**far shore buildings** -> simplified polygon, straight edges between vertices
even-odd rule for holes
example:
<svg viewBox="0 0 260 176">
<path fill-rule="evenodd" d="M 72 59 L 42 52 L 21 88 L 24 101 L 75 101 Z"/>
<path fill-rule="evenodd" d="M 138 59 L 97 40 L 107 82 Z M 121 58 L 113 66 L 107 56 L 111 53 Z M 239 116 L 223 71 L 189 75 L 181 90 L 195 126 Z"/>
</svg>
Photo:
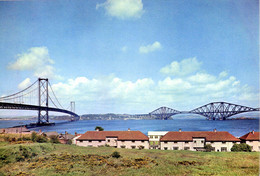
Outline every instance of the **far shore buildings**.
<svg viewBox="0 0 260 176">
<path fill-rule="evenodd" d="M 198 151 L 203 150 L 205 145 L 209 144 L 213 147 L 213 151 L 220 151 L 224 152 L 227 151 L 231 151 L 232 146 L 236 143 L 236 144 L 240 144 L 240 140 L 229 133 L 225 131 L 223 131 L 217 132 L 216 130 L 212 131 L 189 131 L 182 132 L 181 129 L 178 131 L 173 131 L 169 132 L 162 137 L 160 141 L 160 144 L 161 150 L 185 150 Z"/>
<path fill-rule="evenodd" d="M 146 135 L 139 131 L 133 131 L 127 130 L 129 131 L 88 131 L 77 139 L 76 140 L 76 145 L 80 146 L 91 147 L 98 147 L 107 145 L 112 147 L 119 148 L 136 149 L 140 148 L 149 149 L 149 139 Z"/>
<path fill-rule="evenodd" d="M 260 151 L 260 135 L 259 137 L 260 133 L 258 132 L 253 131 L 251 132 L 250 132 L 240 137 L 241 143 L 245 143 L 252 147 L 252 151 Z"/>
</svg>

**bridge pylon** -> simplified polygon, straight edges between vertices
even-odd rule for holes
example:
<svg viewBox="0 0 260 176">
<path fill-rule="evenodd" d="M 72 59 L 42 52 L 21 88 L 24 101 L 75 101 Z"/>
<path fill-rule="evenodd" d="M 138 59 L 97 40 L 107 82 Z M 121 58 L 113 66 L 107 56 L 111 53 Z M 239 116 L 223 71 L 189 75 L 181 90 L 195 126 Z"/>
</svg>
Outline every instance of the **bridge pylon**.
<svg viewBox="0 0 260 176">
<path fill-rule="evenodd" d="M 38 120 L 37 124 L 44 124 L 49 123 L 49 119 L 48 106 L 49 105 L 48 98 L 49 98 L 48 87 L 49 83 L 48 82 L 48 78 L 38 78 L 38 101 L 39 105 L 38 114 Z"/>
</svg>

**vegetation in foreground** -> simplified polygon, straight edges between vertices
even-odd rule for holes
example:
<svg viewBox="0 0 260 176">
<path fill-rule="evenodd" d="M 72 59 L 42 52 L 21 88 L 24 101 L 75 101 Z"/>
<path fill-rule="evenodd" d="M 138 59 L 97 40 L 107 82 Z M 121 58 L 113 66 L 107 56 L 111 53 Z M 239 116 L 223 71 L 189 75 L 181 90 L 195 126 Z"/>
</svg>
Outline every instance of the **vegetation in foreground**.
<svg viewBox="0 0 260 176">
<path fill-rule="evenodd" d="M 172 151 L 125 149 L 118 149 L 110 147 L 101 147 L 97 148 L 87 147 L 81 147 L 73 145 L 67 145 L 51 143 L 37 143 L 30 141 L 26 143 L 9 142 L 1 140 L 0 145 L 0 175 L 75 175 L 150 175 L 224 175 L 244 175 L 259 175 L 259 152 L 203 152 L 181 151 Z"/>
</svg>

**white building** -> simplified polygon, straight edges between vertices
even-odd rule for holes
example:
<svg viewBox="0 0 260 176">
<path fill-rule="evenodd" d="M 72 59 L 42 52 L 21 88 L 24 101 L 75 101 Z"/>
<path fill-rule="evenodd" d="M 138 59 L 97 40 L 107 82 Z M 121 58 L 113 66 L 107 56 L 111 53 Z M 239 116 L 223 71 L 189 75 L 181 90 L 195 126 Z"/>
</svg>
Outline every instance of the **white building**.
<svg viewBox="0 0 260 176">
<path fill-rule="evenodd" d="M 203 150 L 205 145 L 209 144 L 213 147 L 213 151 L 231 151 L 232 146 L 236 143 L 239 144 L 240 140 L 229 133 L 225 131 L 216 132 L 218 131 L 214 130 L 213 132 L 207 131 L 195 131 L 183 132 L 180 130 L 173 132 L 169 132 L 162 137 L 160 141 L 160 144 L 161 150 L 187 150 L 196 151 Z"/>
<path fill-rule="evenodd" d="M 159 148 L 160 144 L 159 146 L 160 143 L 159 142 L 162 136 L 163 136 L 167 133 L 169 132 L 167 131 L 148 131 L 148 135 L 150 146 L 150 148 L 155 149 Z"/>
<path fill-rule="evenodd" d="M 253 131 L 251 132 L 250 132 L 246 134 L 245 135 L 240 137 L 241 143 L 245 143 L 252 147 L 252 151 L 260 151 L 260 133 L 258 132 Z"/>
</svg>

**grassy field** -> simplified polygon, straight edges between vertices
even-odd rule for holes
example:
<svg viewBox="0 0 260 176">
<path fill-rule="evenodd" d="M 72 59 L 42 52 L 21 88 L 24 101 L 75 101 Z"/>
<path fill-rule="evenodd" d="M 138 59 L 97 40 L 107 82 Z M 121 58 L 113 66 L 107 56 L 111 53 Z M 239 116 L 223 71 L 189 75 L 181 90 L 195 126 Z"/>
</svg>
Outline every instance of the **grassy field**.
<svg viewBox="0 0 260 176">
<path fill-rule="evenodd" d="M 27 143 L 20 144 L 5 142 L 0 142 L 0 175 L 75 175 L 148 175 L 206 175 L 228 175 L 232 176 L 237 175 L 245 176 L 255 175 L 259 175 L 259 153 L 257 152 L 246 153 L 222 152 L 203 152 L 181 151 L 172 151 L 125 149 L 119 149 L 108 147 L 101 147 L 97 148 L 87 147 L 80 147 L 72 145 L 67 145 L 47 143 Z M 115 151 L 120 153 L 121 157 L 117 158 L 110 156 Z"/>
</svg>

